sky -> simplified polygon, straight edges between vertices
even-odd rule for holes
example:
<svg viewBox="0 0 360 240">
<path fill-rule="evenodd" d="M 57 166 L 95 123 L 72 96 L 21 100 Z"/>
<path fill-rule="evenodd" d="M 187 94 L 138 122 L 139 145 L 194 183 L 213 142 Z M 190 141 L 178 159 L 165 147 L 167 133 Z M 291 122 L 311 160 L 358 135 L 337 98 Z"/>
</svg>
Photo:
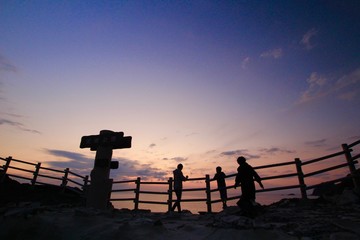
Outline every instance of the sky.
<svg viewBox="0 0 360 240">
<path fill-rule="evenodd" d="M 51 167 L 72 169 L 83 174 L 89 174 L 93 166 L 95 152 L 79 148 L 81 136 L 95 135 L 105 128 L 132 137 L 132 148 L 113 150 L 113 160 L 119 161 L 119 169 L 111 171 L 115 179 L 139 177 L 158 180 L 169 178 L 179 162 L 184 165 L 183 173 L 192 177 L 201 177 L 207 174 L 214 175 L 216 166 L 222 166 L 225 173 L 235 173 L 237 167 L 236 158 L 243 154 L 253 166 L 292 161 L 296 158 L 311 159 L 341 150 L 341 143 L 351 143 L 360 139 L 360 1 L 354 1 L 144 1 L 33 1 L 1 0 L 0 6 L 0 156 L 4 158 L 8 156 L 26 161 L 41 162 Z"/>
</svg>

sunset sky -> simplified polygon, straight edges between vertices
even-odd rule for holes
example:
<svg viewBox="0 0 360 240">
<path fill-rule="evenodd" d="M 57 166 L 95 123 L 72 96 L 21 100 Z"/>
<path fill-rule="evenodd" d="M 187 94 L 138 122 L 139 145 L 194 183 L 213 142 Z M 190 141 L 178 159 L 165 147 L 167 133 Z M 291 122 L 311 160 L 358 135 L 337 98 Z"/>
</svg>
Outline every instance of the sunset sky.
<svg viewBox="0 0 360 240">
<path fill-rule="evenodd" d="M 132 148 L 114 150 L 113 159 L 119 161 L 119 170 L 112 170 L 112 176 L 118 179 L 138 176 L 162 179 L 170 176 L 178 163 L 183 163 L 185 175 L 197 177 L 215 173 L 215 166 L 222 166 L 225 173 L 234 173 L 237 167 L 236 158 L 243 154 L 252 165 L 258 165 L 313 158 L 341 150 L 341 144 L 354 142 L 360 138 L 360 1 L 128 1 L 29 1 L 1 0 L 0 8 L 0 157 L 12 156 L 17 159 L 45 163 L 52 167 L 70 168 L 87 175 L 91 170 L 95 153 L 79 147 L 82 136 L 98 134 L 100 130 L 124 131 L 125 136 L 132 136 Z"/>
</svg>

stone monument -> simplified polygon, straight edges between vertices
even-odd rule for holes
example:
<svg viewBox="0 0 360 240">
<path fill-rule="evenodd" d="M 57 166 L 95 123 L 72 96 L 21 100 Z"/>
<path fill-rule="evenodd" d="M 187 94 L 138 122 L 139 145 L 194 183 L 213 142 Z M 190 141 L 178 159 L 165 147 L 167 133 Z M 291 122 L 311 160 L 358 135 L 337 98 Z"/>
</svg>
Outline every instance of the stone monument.
<svg viewBox="0 0 360 240">
<path fill-rule="evenodd" d="M 110 169 L 118 169 L 118 161 L 111 161 L 113 149 L 131 148 L 131 143 L 132 137 L 128 136 L 124 137 L 124 132 L 115 132 L 108 130 L 102 130 L 99 135 L 83 136 L 80 144 L 80 148 L 90 148 L 91 151 L 96 151 L 94 167 L 90 175 L 90 184 L 86 190 L 86 206 L 98 209 L 107 209 L 109 205 L 109 201 L 111 193 L 113 179 L 110 179 Z"/>
</svg>

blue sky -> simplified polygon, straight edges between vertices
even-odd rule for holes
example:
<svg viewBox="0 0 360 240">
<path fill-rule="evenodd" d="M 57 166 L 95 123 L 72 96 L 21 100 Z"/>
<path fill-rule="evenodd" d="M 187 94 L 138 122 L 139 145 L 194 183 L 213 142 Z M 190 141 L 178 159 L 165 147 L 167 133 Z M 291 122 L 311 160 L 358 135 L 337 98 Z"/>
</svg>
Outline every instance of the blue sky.
<svg viewBox="0 0 360 240">
<path fill-rule="evenodd" d="M 85 173 L 89 172 L 93 163 L 94 153 L 79 147 L 81 136 L 97 134 L 102 129 L 121 131 L 133 138 L 133 148 L 114 151 L 114 159 L 120 160 L 120 168 L 113 173 L 117 178 L 143 175 L 161 178 L 168 176 L 180 161 L 185 165 L 184 172 L 197 176 L 213 172 L 219 164 L 228 173 L 236 170 L 236 157 L 241 154 L 248 156 L 253 165 L 290 161 L 297 157 L 304 159 L 320 156 L 340 148 L 340 144 L 352 142 L 360 138 L 359 113 L 360 99 L 360 3 L 356 1 L 113 1 L 5 1 L 0 2 L 0 132 L 0 154 L 24 160 L 46 162 L 51 166 L 76 168 Z"/>
</svg>

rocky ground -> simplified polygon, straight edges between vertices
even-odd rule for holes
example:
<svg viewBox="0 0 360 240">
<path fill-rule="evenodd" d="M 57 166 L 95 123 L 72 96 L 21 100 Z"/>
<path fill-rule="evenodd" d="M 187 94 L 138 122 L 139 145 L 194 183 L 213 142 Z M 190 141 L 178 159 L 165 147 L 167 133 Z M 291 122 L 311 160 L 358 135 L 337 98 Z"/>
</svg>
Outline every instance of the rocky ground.
<svg viewBox="0 0 360 240">
<path fill-rule="evenodd" d="M 56 240 L 69 239 L 95 240 L 100 239 L 170 239 L 174 240 L 195 239 L 274 239 L 360 239 L 360 205 L 359 196 L 351 189 L 343 189 L 331 194 L 324 194 L 317 199 L 310 200 L 292 199 L 285 199 L 268 206 L 257 206 L 255 214 L 248 216 L 236 206 L 232 206 L 219 213 L 207 214 L 193 214 L 186 210 L 181 213 L 153 213 L 147 210 L 134 211 L 126 209 L 116 209 L 101 211 L 83 207 L 83 200 L 71 191 L 49 193 L 49 188 L 44 187 L 33 190 L 22 188 L 24 195 L 12 193 L 16 200 L 11 198 L 10 194 L 4 195 L 4 188 L 2 186 L 0 199 L 1 203 L 0 212 L 0 239 L 30 239 L 52 239 Z"/>
<path fill-rule="evenodd" d="M 38 202 L 25 202 L 4 206 L 0 210 L 0 239 L 102 239 L 175 239 L 274 239 L 360 239 L 360 203 L 349 203 L 340 205 L 323 199 L 313 200 L 285 199 L 277 203 L 267 206 L 259 207 L 257 216 L 252 218 L 244 216 L 237 206 L 230 207 L 220 213 L 208 214 L 193 214 L 187 211 L 180 213 L 153 213 L 144 210 L 136 211 L 115 209 L 106 211 L 102 211 L 64 204 L 60 205 L 45 206 Z M 349 191 L 348 195 L 355 196 Z"/>
</svg>

